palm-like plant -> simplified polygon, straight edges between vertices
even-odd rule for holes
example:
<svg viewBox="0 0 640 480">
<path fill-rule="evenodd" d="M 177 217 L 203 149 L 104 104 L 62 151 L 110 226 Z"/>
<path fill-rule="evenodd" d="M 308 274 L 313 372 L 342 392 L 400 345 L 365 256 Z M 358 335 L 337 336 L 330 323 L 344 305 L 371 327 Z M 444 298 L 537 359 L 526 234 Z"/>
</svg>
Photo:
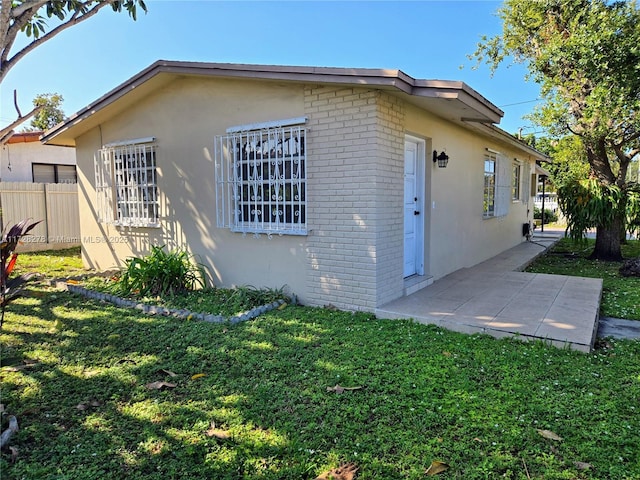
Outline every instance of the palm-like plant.
<svg viewBox="0 0 640 480">
<path fill-rule="evenodd" d="M 2 328 L 6 305 L 19 296 L 22 290 L 21 287 L 36 274 L 31 273 L 23 274 L 13 278 L 9 278 L 15 267 L 18 255 L 15 251 L 21 238 L 30 232 L 41 221 L 33 222 L 29 220 L 24 220 L 12 226 L 6 233 L 3 233 L 0 245 L 0 328 Z"/>
</svg>

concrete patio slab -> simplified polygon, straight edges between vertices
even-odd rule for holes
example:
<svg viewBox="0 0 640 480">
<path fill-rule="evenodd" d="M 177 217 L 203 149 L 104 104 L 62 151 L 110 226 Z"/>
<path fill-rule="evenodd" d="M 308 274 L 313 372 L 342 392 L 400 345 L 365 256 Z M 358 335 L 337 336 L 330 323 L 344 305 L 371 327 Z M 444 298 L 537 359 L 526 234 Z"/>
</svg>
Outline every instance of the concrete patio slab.
<svg viewBox="0 0 640 480">
<path fill-rule="evenodd" d="M 603 280 L 599 279 L 522 272 L 536 257 L 543 253 L 558 240 L 559 235 L 548 235 L 533 242 L 525 242 L 495 257 L 470 268 L 461 269 L 408 296 L 400 298 L 377 309 L 375 313 L 378 318 L 409 318 L 421 323 L 433 324 L 462 333 L 485 333 L 498 338 L 513 336 L 523 340 L 541 340 L 558 347 L 566 347 L 587 352 L 593 348 L 596 336 Z"/>
</svg>

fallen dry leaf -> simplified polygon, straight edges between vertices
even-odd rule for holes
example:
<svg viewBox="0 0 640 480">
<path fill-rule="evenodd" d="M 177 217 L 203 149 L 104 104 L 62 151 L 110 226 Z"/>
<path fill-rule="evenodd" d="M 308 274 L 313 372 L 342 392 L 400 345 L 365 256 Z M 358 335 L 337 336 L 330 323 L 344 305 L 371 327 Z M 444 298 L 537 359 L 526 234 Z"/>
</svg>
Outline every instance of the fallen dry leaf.
<svg viewBox="0 0 640 480">
<path fill-rule="evenodd" d="M 158 381 L 147 384 L 146 387 L 151 390 L 159 390 L 165 388 L 174 388 L 178 385 L 172 383 L 161 381 Z"/>
<path fill-rule="evenodd" d="M 284 303 L 282 304 L 276 309 L 280 310 L 284 310 L 288 305 L 287 303 Z"/>
<path fill-rule="evenodd" d="M 445 351 L 443 351 L 442 354 L 446 357 L 450 357 L 452 356 L 451 352 Z"/>
<path fill-rule="evenodd" d="M 177 374 L 169 370 L 163 369 L 161 369 L 160 372 L 164 373 L 171 377 L 176 377 L 177 375 Z"/>
<path fill-rule="evenodd" d="M 85 404 L 83 403 L 79 403 L 81 404 L 76 405 L 76 409 L 83 411 L 87 409 L 89 407 Z"/>
<path fill-rule="evenodd" d="M 11 463 L 14 464 L 15 464 L 18 458 L 19 452 L 17 448 L 13 446 L 10 446 L 9 449 L 11 452 Z"/>
<path fill-rule="evenodd" d="M 229 432 L 224 430 L 218 429 L 216 428 L 215 423 L 216 422 L 212 422 L 210 428 L 206 431 L 206 435 L 209 437 L 214 437 L 219 439 L 224 440 L 231 438 L 231 436 Z"/>
<path fill-rule="evenodd" d="M 353 480 L 359 468 L 353 463 L 347 463 L 339 466 L 321 474 L 314 480 Z"/>
<path fill-rule="evenodd" d="M 192 376 L 191 379 L 194 380 L 205 377 L 207 375 L 204 373 L 199 373 Z"/>
<path fill-rule="evenodd" d="M 449 466 L 449 465 L 443 462 L 435 460 L 431 463 L 430 467 L 426 470 L 425 474 L 428 476 L 433 476 L 439 474 L 448 470 Z"/>
<path fill-rule="evenodd" d="M 537 432 L 543 437 L 547 439 L 558 441 L 562 441 L 564 439 L 555 433 L 549 430 L 542 430 L 538 429 Z"/>
<path fill-rule="evenodd" d="M 337 384 L 333 387 L 327 387 L 327 392 L 334 392 L 340 394 L 344 393 L 346 391 L 351 391 L 358 390 L 363 388 L 363 386 L 349 387 L 343 387 Z"/>
<path fill-rule="evenodd" d="M 574 464 L 578 470 L 587 470 L 591 468 L 593 466 L 590 464 L 585 462 L 575 461 Z"/>
<path fill-rule="evenodd" d="M 12 366 L 8 366 L 2 367 L 2 370 L 10 372 L 16 372 L 29 368 L 39 365 L 39 363 L 31 361 L 25 361 L 25 363 L 21 365 Z"/>
<path fill-rule="evenodd" d="M 118 359 L 120 360 L 116 361 L 116 365 L 120 364 L 129 363 L 135 365 L 136 365 L 136 363 L 135 361 L 131 359 L 124 358 L 122 359 Z"/>
<path fill-rule="evenodd" d="M 81 283 L 77 280 L 73 279 L 68 279 L 66 283 L 73 285 L 77 285 Z"/>
</svg>

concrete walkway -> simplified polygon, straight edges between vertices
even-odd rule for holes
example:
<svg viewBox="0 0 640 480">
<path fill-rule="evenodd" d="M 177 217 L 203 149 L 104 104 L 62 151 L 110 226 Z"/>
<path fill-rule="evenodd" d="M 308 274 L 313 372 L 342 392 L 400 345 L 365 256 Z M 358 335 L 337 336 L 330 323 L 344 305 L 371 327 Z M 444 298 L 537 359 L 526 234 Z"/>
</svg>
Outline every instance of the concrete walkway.
<svg viewBox="0 0 640 480">
<path fill-rule="evenodd" d="M 596 335 L 602 287 L 602 279 L 520 272 L 530 263 L 558 240 L 560 236 L 557 232 L 540 235 L 476 266 L 459 270 L 410 295 L 396 300 L 376 309 L 376 316 L 380 318 L 410 318 L 422 323 L 438 325 L 451 330 L 466 333 L 485 333 L 495 337 L 516 336 L 523 340 L 542 340 L 556 346 L 565 347 L 587 352 L 592 350 Z"/>
</svg>

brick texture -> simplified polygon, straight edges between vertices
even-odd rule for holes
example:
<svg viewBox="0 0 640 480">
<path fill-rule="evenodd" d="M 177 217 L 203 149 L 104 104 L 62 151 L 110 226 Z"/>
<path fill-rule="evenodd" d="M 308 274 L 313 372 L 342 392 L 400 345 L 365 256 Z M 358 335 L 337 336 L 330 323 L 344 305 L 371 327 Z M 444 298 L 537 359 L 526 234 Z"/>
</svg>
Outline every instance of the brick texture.
<svg viewBox="0 0 640 480">
<path fill-rule="evenodd" d="M 308 246 L 309 272 L 308 277 L 308 291 L 313 305 L 331 304 L 341 308 L 370 311 L 402 294 L 402 228 L 404 125 L 404 111 L 401 101 L 384 93 L 365 89 L 322 86 L 308 86 L 305 90 L 305 111 L 308 118 L 307 163 Z"/>
</svg>

